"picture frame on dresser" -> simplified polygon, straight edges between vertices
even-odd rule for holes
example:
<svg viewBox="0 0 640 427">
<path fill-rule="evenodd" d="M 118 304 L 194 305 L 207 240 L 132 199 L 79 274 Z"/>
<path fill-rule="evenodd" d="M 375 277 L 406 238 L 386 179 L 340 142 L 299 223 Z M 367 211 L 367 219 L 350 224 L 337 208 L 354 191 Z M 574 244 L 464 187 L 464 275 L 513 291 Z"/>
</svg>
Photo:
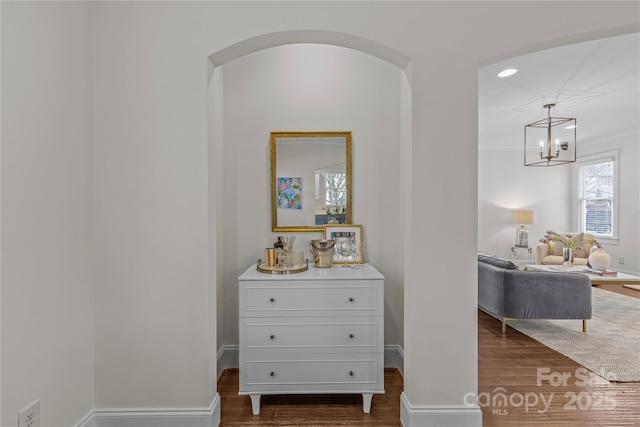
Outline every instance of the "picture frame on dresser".
<svg viewBox="0 0 640 427">
<path fill-rule="evenodd" d="M 325 240 L 334 240 L 335 242 L 332 262 L 335 264 L 360 264 L 364 263 L 364 253 L 362 225 L 358 224 L 326 224 L 324 227 L 324 234 Z"/>
</svg>

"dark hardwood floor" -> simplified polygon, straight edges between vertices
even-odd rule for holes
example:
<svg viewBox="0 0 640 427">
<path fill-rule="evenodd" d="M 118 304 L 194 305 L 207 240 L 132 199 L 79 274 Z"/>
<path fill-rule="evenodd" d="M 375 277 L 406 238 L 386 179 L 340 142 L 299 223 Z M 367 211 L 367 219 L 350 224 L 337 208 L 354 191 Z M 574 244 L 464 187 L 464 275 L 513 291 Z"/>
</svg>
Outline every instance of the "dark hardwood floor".
<svg viewBox="0 0 640 427">
<path fill-rule="evenodd" d="M 385 368 L 385 394 L 374 395 L 370 414 L 363 414 L 362 409 L 362 395 L 266 395 L 261 397 L 261 410 L 259 415 L 252 415 L 250 400 L 249 396 L 237 396 L 239 371 L 234 369 L 225 370 L 218 382 L 218 390 L 221 400 L 221 420 L 220 427 L 242 426 L 269 427 L 275 426 L 302 427 L 356 426 L 361 427 L 393 427 L 400 426 L 400 394 L 403 389 L 402 377 L 397 369 Z"/>
<path fill-rule="evenodd" d="M 500 322 L 484 313 L 479 311 L 478 324 L 479 396 L 494 396 L 501 391 L 514 400 L 505 409 L 481 404 L 483 415 L 483 426 L 496 427 L 516 426 L 520 427 L 539 426 L 557 427 L 640 426 L 640 383 L 611 383 L 592 373 L 584 374 L 581 365 L 511 328 L 503 335 L 500 330 Z M 601 285 L 600 288 L 640 298 L 640 292 L 617 285 Z M 554 386 L 547 380 L 538 385 L 538 368 L 548 370 L 548 375 L 557 378 L 560 385 Z M 560 376 L 567 372 L 566 385 L 561 385 Z M 517 398 L 529 398 L 529 408 Z M 551 402 L 547 409 L 541 398 Z M 534 405 L 537 396 L 538 404 Z M 576 379 L 576 373 L 581 377 Z"/>
<path fill-rule="evenodd" d="M 510 328 L 506 335 L 502 335 L 499 321 L 479 311 L 478 322 L 479 393 L 483 415 L 483 427 L 523 427 L 536 426 L 561 427 L 594 427 L 599 426 L 622 427 L 640 427 L 640 383 L 610 383 L 587 371 L 582 371 L 580 365 L 532 339 Z M 304 427 L 351 426 L 364 427 L 400 427 L 400 394 L 403 389 L 402 377 L 396 369 L 385 369 L 385 395 L 374 395 L 371 414 L 362 414 L 362 398 L 358 395 L 316 395 L 262 396 L 261 415 L 252 415 L 249 396 L 238 396 L 238 369 L 229 369 L 224 372 L 218 382 L 218 389 L 221 399 L 221 427 L 242 426 L 269 427 L 273 426 Z M 537 368 L 546 369 L 551 376 L 568 373 L 566 385 L 552 386 L 547 380 L 538 385 Z M 640 291 L 624 288 L 618 285 L 602 285 L 600 288 L 640 298 Z M 507 396 L 509 404 L 502 407 L 490 405 L 492 398 L 501 392 Z"/>
</svg>

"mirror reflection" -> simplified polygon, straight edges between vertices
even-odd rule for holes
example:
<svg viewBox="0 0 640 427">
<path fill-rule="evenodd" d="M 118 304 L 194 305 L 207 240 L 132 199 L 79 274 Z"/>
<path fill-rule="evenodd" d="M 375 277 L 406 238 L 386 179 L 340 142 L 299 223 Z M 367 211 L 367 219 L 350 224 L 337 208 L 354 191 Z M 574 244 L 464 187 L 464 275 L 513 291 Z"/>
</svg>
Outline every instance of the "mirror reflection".
<svg viewBox="0 0 640 427">
<path fill-rule="evenodd" d="M 351 133 L 346 131 L 315 131 L 313 132 L 271 132 L 271 150 L 272 223 L 272 231 L 322 231 L 325 223 L 351 223 Z"/>
</svg>

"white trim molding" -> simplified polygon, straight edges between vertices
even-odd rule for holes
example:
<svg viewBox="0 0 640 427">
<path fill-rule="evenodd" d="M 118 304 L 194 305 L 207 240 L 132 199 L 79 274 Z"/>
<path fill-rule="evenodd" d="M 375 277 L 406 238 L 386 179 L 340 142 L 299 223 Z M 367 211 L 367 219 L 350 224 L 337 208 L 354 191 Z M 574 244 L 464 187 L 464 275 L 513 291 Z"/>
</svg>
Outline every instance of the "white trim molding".
<svg viewBox="0 0 640 427">
<path fill-rule="evenodd" d="M 571 228 L 577 231 L 584 230 L 583 205 L 582 206 L 583 198 L 582 189 L 580 184 L 581 178 L 581 171 L 583 167 L 599 163 L 609 162 L 613 162 L 613 190 L 612 223 L 613 227 L 611 236 L 592 233 L 598 242 L 615 245 L 619 244 L 619 165 L 620 149 L 616 149 L 604 152 L 594 153 L 589 155 L 578 157 L 571 169 L 571 208 L 570 212 L 571 216 L 570 222 Z"/>
<path fill-rule="evenodd" d="M 217 427 L 220 422 L 220 398 L 217 393 L 211 404 L 208 408 L 140 409 L 97 409 L 91 412 L 78 422 L 74 427 Z M 239 355 L 238 346 L 228 345 L 220 348 L 217 355 L 217 371 L 219 377 L 226 368 L 239 368 Z M 385 358 L 385 367 L 397 368 L 403 375 L 404 357 L 402 348 L 398 345 L 387 345 L 384 350 Z"/>
<path fill-rule="evenodd" d="M 74 427 L 95 427 L 95 424 L 94 411 L 90 411 L 89 413 L 82 418 L 82 420 L 77 423 L 76 423 Z"/>
<path fill-rule="evenodd" d="M 384 348 L 384 368 L 397 368 L 404 378 L 404 353 L 402 348 L 398 345 L 386 345 Z"/>
<path fill-rule="evenodd" d="M 232 368 L 239 368 L 239 345 L 224 345 L 218 350 L 217 357 L 217 378 L 219 379 L 225 369 Z"/>
<path fill-rule="evenodd" d="M 217 392 L 208 408 L 187 408 L 165 409 L 98 409 L 87 415 L 76 427 L 217 427 L 220 422 L 220 398 Z"/>
<path fill-rule="evenodd" d="M 443 406 L 421 405 L 415 406 L 411 405 L 407 396 L 402 391 L 401 396 L 401 422 L 404 427 L 482 427 L 482 411 L 478 405 Z"/>
</svg>

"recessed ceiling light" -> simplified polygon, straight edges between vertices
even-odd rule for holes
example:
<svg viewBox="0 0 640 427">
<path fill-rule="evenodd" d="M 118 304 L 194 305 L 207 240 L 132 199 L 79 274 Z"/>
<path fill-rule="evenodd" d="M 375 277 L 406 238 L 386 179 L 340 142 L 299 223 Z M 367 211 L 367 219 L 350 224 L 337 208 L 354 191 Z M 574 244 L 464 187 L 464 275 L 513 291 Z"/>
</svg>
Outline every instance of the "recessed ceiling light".
<svg viewBox="0 0 640 427">
<path fill-rule="evenodd" d="M 502 78 L 511 76 L 515 74 L 519 70 L 510 68 L 511 69 L 506 69 L 498 73 L 498 77 Z"/>
</svg>

